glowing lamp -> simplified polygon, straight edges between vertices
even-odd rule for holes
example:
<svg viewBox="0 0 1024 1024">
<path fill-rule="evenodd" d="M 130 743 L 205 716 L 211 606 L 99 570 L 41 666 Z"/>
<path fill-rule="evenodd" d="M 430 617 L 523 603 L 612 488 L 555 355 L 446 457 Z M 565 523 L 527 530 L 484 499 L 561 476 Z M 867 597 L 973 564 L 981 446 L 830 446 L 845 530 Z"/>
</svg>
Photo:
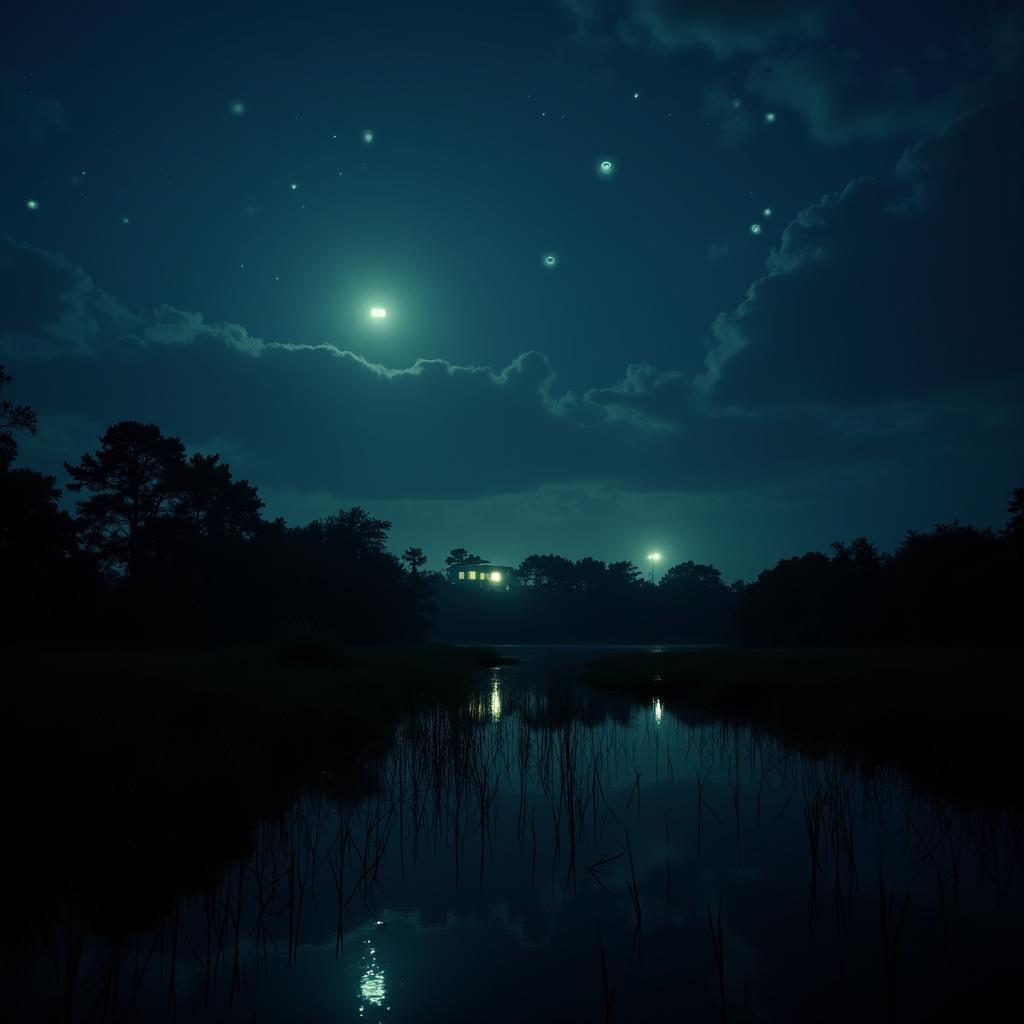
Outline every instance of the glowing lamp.
<svg viewBox="0 0 1024 1024">
<path fill-rule="evenodd" d="M 490 581 L 496 583 L 500 582 L 502 579 L 502 573 L 495 571 L 490 573 Z"/>
</svg>

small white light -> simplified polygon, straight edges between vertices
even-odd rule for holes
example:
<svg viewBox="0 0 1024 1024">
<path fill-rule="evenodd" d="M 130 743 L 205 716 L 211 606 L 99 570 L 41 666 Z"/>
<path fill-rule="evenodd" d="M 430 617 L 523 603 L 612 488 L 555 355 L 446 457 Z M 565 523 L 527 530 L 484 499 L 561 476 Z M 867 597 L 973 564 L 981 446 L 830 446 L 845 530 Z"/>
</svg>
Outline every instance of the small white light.
<svg viewBox="0 0 1024 1024">
<path fill-rule="evenodd" d="M 386 308 L 380 307 L 374 307 L 370 309 L 370 314 L 371 318 L 379 319 L 386 318 L 388 314 Z"/>
<path fill-rule="evenodd" d="M 35 211 L 39 208 L 39 204 L 37 200 L 33 199 L 29 199 L 26 203 L 26 208 L 31 211 Z"/>
<path fill-rule="evenodd" d="M 291 183 L 290 186 L 290 190 L 295 191 L 298 187 L 297 183 Z"/>
<path fill-rule="evenodd" d="M 502 578 L 502 573 L 494 571 L 496 572 L 491 572 L 490 577 L 491 582 L 500 582 Z"/>
<path fill-rule="evenodd" d="M 755 235 L 759 235 L 763 229 L 759 223 L 755 223 L 750 225 L 750 232 Z"/>
<path fill-rule="evenodd" d="M 769 207 L 763 208 L 763 217 L 770 218 L 773 214 L 773 210 Z"/>
<path fill-rule="evenodd" d="M 362 136 L 364 143 L 371 144 L 374 140 L 374 134 L 372 130 L 368 129 L 363 131 Z"/>
<path fill-rule="evenodd" d="M 773 111 L 769 111 L 765 113 L 764 118 L 765 122 L 769 124 L 776 122 L 776 115 Z"/>
</svg>

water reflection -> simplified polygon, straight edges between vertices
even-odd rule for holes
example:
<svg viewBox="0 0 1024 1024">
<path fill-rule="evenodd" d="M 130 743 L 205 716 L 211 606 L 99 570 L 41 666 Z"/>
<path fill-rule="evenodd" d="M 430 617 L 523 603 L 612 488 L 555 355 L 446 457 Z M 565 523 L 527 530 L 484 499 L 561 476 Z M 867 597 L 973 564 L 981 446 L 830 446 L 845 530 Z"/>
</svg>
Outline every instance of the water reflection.
<svg viewBox="0 0 1024 1024">
<path fill-rule="evenodd" d="M 157 932 L 108 941 L 89 932 L 87 922 L 70 915 L 24 959 L 14 1020 L 50 1019 L 62 1006 L 71 1020 L 182 1019 L 320 1020 L 331 991 L 348 993 L 329 1015 L 340 1020 L 599 1020 L 610 1005 L 630 1021 L 685 1019 L 818 1021 L 923 1020 L 959 1002 L 962 1019 L 985 1019 L 979 1007 L 1011 986 L 1022 946 L 1021 822 L 1013 810 L 967 808 L 917 793 L 897 772 L 860 773 L 842 757 L 795 754 L 773 738 L 720 724 L 683 722 L 657 697 L 635 707 L 576 688 L 563 669 L 529 663 L 488 674 L 467 710 L 426 712 L 399 728 L 392 749 L 373 766 L 377 788 L 371 797 L 348 803 L 330 791 L 306 795 L 279 817 L 260 823 L 247 859 L 226 869 L 215 888 L 184 900 Z"/>
<path fill-rule="evenodd" d="M 358 1006 L 358 1014 L 363 1014 L 368 1004 L 375 1007 L 384 1006 L 387 997 L 384 971 L 377 960 L 376 949 L 372 940 L 368 938 L 363 940 L 363 944 L 366 948 L 363 954 L 364 969 L 360 979 L 360 1000 Z"/>
</svg>

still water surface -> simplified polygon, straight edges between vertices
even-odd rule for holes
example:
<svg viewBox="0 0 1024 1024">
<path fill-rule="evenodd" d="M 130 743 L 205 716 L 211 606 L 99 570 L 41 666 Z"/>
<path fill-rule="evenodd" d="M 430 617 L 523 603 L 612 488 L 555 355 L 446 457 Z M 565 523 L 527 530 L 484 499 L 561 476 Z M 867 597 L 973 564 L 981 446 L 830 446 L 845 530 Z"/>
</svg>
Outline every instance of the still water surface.
<svg viewBox="0 0 1024 1024">
<path fill-rule="evenodd" d="M 993 1008 L 1015 991 L 1022 947 L 1021 822 L 1006 809 L 969 810 L 917 792 L 896 772 L 861 773 L 842 758 L 789 752 L 772 738 L 714 723 L 687 722 L 653 679 L 645 701 L 632 703 L 583 689 L 574 678 L 594 649 L 506 648 L 520 663 L 483 673 L 478 691 L 460 713 L 428 712 L 401 727 L 393 747 L 374 768 L 376 791 L 368 798 L 339 803 L 330 786 L 299 801 L 278 819 L 260 824 L 250 857 L 225 873 L 216 891 L 186 899 L 158 930 L 114 945 L 91 935 L 76 974 L 72 1015 L 75 1020 L 404 1021 L 920 1021 L 1001 1019 Z M 53 969 L 53 1000 L 37 1019 L 60 1019 L 60 962 Z"/>
</svg>

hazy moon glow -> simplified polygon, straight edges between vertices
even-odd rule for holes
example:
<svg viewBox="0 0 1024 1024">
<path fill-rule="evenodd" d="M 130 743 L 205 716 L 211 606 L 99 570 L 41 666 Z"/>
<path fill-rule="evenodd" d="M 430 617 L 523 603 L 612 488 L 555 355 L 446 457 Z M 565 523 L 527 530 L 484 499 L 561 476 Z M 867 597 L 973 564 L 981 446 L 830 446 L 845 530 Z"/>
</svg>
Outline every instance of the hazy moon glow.
<svg viewBox="0 0 1024 1024">
<path fill-rule="evenodd" d="M 370 317 L 376 319 L 382 319 L 387 317 L 387 310 L 383 307 L 372 307 L 370 310 Z"/>
</svg>

